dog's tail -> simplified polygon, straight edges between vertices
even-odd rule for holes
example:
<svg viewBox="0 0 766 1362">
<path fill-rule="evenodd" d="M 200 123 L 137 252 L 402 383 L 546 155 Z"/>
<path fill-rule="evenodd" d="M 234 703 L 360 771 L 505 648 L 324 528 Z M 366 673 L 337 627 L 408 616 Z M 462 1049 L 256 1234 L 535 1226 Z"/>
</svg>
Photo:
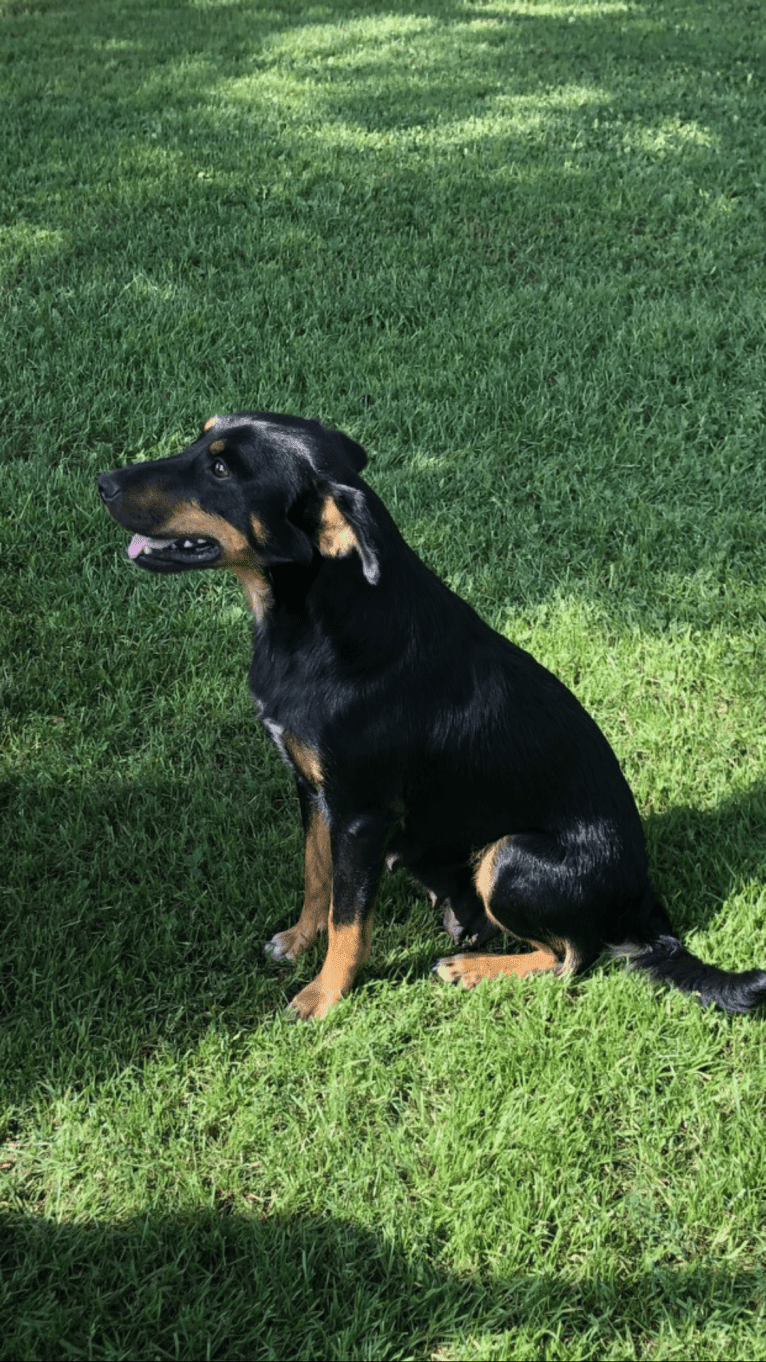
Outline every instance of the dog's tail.
<svg viewBox="0 0 766 1362">
<path fill-rule="evenodd" d="M 705 963 L 688 951 L 674 934 L 665 909 L 650 889 L 643 904 L 644 930 L 640 933 L 641 941 L 627 941 L 615 948 L 615 953 L 627 957 L 634 966 L 646 970 L 653 978 L 670 983 L 685 992 L 697 995 L 702 1006 L 714 1005 L 725 1012 L 748 1013 L 766 1002 L 766 972 L 754 969 L 739 973 L 727 971 Z"/>
<path fill-rule="evenodd" d="M 630 962 L 640 968 L 645 969 L 656 979 L 666 981 L 686 992 L 698 995 L 701 1005 L 714 1005 L 725 1011 L 741 1013 L 751 1012 L 766 1001 L 766 972 L 754 969 L 739 973 L 727 971 L 705 963 L 684 948 L 678 939 L 672 935 L 663 934 L 649 945 L 632 949 L 629 953 Z"/>
</svg>

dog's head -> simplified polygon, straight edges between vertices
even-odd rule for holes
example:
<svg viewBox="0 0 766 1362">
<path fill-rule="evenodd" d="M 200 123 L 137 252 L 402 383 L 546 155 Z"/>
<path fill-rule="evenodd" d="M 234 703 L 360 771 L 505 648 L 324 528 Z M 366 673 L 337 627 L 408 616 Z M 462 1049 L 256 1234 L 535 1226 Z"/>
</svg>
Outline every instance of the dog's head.
<svg viewBox="0 0 766 1362">
<path fill-rule="evenodd" d="M 127 552 L 135 563 L 154 572 L 178 572 L 207 566 L 262 571 L 286 563 L 308 566 L 318 559 L 358 558 L 367 583 L 376 584 L 380 571 L 365 489 L 358 475 L 367 462 L 365 451 L 347 436 L 312 420 L 259 412 L 210 417 L 197 440 L 177 455 L 100 475 L 99 492 L 112 517 L 133 533 Z"/>
</svg>

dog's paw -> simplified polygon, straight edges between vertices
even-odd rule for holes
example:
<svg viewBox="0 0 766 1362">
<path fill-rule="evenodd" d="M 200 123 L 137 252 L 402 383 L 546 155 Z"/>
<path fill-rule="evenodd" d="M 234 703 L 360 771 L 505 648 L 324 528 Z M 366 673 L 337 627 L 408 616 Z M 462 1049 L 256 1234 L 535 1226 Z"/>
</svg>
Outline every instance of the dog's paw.
<svg viewBox="0 0 766 1362">
<path fill-rule="evenodd" d="M 447 898 L 442 901 L 443 911 L 442 923 L 443 929 L 450 937 L 455 946 L 460 945 L 463 937 L 463 929 L 455 913 L 450 900 Z M 432 907 L 436 908 L 439 904 L 436 895 L 431 895 L 432 901 Z"/>
<path fill-rule="evenodd" d="M 308 944 L 305 938 L 296 926 L 274 935 L 263 947 L 264 953 L 276 961 L 281 960 L 295 961 Z"/>
<path fill-rule="evenodd" d="M 433 967 L 433 972 L 445 982 L 455 985 L 462 984 L 466 988 L 472 988 L 487 976 L 486 972 L 477 966 L 477 957 L 458 955 L 457 956 L 440 958 Z"/>
<path fill-rule="evenodd" d="M 313 981 L 306 986 L 291 1000 L 287 1010 L 296 1013 L 296 1019 L 306 1020 L 323 1018 L 344 996 L 341 990 L 327 988 L 321 981 L 321 977 L 317 976 Z"/>
</svg>

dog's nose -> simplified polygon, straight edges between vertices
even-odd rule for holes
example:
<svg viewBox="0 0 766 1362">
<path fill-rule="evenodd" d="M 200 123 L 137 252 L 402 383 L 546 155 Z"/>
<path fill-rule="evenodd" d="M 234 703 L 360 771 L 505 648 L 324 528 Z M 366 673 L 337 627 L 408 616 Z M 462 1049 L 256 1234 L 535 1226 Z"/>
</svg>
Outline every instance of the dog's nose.
<svg viewBox="0 0 766 1362">
<path fill-rule="evenodd" d="M 112 501 L 119 495 L 120 491 L 115 473 L 102 473 L 98 479 L 98 485 L 100 496 L 105 503 Z"/>
</svg>

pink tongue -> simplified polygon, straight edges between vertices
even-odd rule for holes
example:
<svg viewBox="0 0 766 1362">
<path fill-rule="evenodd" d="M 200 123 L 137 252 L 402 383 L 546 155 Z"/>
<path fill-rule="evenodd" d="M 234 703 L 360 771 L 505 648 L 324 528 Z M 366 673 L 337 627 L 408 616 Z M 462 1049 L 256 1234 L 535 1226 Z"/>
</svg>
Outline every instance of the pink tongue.
<svg viewBox="0 0 766 1362">
<path fill-rule="evenodd" d="M 134 534 L 128 546 L 127 551 L 129 558 L 134 559 L 143 551 L 146 546 L 152 542 L 149 537 L 136 534 Z"/>
</svg>

